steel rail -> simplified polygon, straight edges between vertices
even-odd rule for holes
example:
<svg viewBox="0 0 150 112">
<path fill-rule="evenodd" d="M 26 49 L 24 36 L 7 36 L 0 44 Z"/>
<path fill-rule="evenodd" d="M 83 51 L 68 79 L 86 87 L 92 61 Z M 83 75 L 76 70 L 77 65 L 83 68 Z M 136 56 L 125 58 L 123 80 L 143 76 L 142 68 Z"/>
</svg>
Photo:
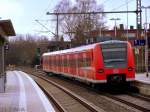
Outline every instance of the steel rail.
<svg viewBox="0 0 150 112">
<path fill-rule="evenodd" d="M 61 86 L 56 83 L 41 76 L 39 76 L 32 74 L 32 75 L 41 79 L 55 86 L 63 91 L 74 99 L 76 99 L 78 101 L 84 106 L 88 109 L 93 112 L 106 112 L 103 110 L 91 103 L 79 96 L 67 89 Z M 49 98 L 50 94 L 48 92 L 48 91 L 45 90 L 47 89 L 42 88 L 42 90 L 43 90 L 47 92 L 46 93 L 46 95 L 47 93 Z M 63 110 L 65 112 L 65 109 L 60 109 Z M 53 97 L 52 100 L 55 100 Z M 57 101 L 56 102 L 57 104 Z"/>
<path fill-rule="evenodd" d="M 49 97 L 51 101 L 52 99 L 52 101 L 60 112 L 68 112 L 65 108 L 64 109 L 62 105 L 61 107 L 61 105 L 55 97 L 42 86 L 36 82 L 38 85 L 48 97 L 48 99 Z"/>
</svg>

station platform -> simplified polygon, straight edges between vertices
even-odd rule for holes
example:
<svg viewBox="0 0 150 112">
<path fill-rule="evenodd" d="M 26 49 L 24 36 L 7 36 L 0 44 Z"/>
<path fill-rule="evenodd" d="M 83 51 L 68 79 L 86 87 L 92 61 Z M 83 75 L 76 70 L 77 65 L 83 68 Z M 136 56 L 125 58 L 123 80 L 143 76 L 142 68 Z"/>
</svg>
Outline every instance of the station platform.
<svg viewBox="0 0 150 112">
<path fill-rule="evenodd" d="M 135 78 L 135 80 L 132 84 L 133 87 L 134 85 L 137 89 L 138 87 L 139 93 L 150 96 L 150 72 L 148 77 L 147 78 L 146 73 L 136 73 Z"/>
<path fill-rule="evenodd" d="M 141 83 L 150 84 L 150 73 L 149 71 L 149 76 L 147 78 L 146 73 L 136 73 L 135 78 L 135 80 L 141 82 Z"/>
<path fill-rule="evenodd" d="M 43 92 L 34 81 L 34 80 L 25 73 L 21 71 L 8 71 L 7 74 L 7 81 L 6 86 L 5 93 L 0 93 L 0 112 L 55 112 L 55 110 L 52 105 L 47 98 Z"/>
</svg>

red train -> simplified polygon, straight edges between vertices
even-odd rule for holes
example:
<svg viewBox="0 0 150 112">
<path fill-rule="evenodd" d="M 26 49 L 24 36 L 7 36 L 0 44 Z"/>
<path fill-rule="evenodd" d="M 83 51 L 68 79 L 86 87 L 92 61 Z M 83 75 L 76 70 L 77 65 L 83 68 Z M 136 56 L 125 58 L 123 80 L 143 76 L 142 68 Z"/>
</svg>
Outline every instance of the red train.
<svg viewBox="0 0 150 112">
<path fill-rule="evenodd" d="M 135 72 L 134 57 L 133 53 L 132 48 L 129 42 L 123 41 L 112 40 L 110 41 L 106 41 L 89 45 L 87 45 L 75 48 L 64 50 L 46 53 L 43 54 L 42 58 L 42 62 L 43 70 L 46 72 L 50 72 L 58 74 L 61 74 L 68 77 L 72 77 L 79 80 L 87 82 L 92 83 L 121 82 L 133 81 L 135 77 Z"/>
</svg>

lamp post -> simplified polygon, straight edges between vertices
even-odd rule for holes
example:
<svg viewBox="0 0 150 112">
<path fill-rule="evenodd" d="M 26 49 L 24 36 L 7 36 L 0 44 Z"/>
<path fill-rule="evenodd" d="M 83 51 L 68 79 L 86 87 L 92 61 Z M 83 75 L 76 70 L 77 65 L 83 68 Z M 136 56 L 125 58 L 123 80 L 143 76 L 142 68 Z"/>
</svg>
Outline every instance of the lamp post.
<svg viewBox="0 0 150 112">
<path fill-rule="evenodd" d="M 117 31 L 116 24 L 117 19 L 118 20 L 122 20 L 119 18 L 112 18 L 109 20 L 113 20 L 115 22 L 115 38 L 117 36 L 117 32 L 116 31 Z"/>
<path fill-rule="evenodd" d="M 146 43 L 145 48 L 145 62 L 146 74 L 147 78 L 149 76 L 148 71 L 148 43 L 147 30 L 147 23 L 148 25 L 147 20 L 147 9 L 150 9 L 150 6 L 144 7 L 146 6 L 141 6 L 141 9 L 145 9 L 145 39 Z"/>
</svg>

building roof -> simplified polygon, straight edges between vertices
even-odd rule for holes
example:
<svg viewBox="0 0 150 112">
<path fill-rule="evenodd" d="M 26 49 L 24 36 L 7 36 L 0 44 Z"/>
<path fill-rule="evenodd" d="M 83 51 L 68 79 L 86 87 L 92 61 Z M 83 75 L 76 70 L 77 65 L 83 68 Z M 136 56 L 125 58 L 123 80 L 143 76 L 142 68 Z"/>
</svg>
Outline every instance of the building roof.
<svg viewBox="0 0 150 112">
<path fill-rule="evenodd" d="M 15 34 L 16 36 L 15 31 L 12 24 L 11 20 L 0 20 L 0 26 L 3 30 L 5 32 L 6 36 L 15 36 Z"/>
</svg>

